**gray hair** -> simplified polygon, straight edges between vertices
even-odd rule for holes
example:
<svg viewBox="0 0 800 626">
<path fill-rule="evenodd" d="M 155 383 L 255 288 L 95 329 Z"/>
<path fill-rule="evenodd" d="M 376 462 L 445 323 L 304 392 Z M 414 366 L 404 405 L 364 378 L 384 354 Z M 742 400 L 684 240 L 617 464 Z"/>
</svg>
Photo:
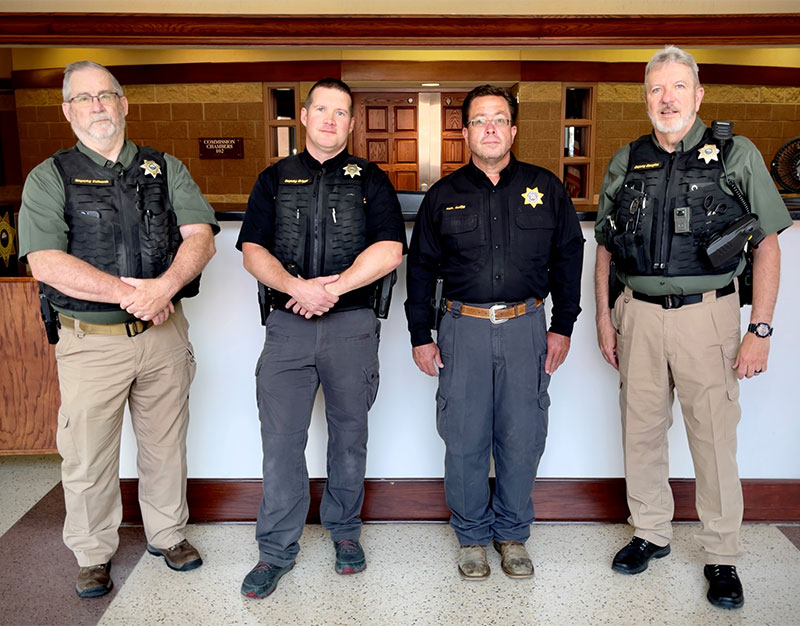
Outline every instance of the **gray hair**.
<svg viewBox="0 0 800 626">
<path fill-rule="evenodd" d="M 691 71 L 695 84 L 695 88 L 700 86 L 698 65 L 692 55 L 673 45 L 667 45 L 664 49 L 658 52 L 651 58 L 646 67 L 644 83 L 646 92 L 648 78 L 652 70 L 669 63 L 679 63 L 688 67 Z"/>
<path fill-rule="evenodd" d="M 62 92 L 63 101 L 68 102 L 70 98 L 70 81 L 71 77 L 74 72 L 92 68 L 106 72 L 109 77 L 115 91 L 119 96 L 123 96 L 124 92 L 119 82 L 109 70 L 104 66 L 92 61 L 85 60 L 72 63 L 66 66 L 64 73 Z"/>
</svg>

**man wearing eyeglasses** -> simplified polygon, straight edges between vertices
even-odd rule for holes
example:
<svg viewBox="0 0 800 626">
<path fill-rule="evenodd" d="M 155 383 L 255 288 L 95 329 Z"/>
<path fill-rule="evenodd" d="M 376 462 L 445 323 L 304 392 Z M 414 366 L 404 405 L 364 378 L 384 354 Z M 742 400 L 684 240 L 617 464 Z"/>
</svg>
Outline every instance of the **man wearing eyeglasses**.
<svg viewBox="0 0 800 626">
<path fill-rule="evenodd" d="M 164 558 L 171 569 L 185 572 L 203 564 L 199 552 L 183 537 L 188 515 L 186 499 L 186 441 L 189 389 L 196 367 L 180 299 L 198 294 L 200 272 L 215 252 L 213 233 L 219 230 L 212 209 L 180 160 L 149 147 L 139 147 L 124 138 L 128 102 L 118 81 L 101 65 L 86 60 L 71 64 L 64 71 L 62 110 L 79 141 L 75 147 L 60 151 L 30 171 L 23 190 L 20 220 L 21 251 L 40 285 L 45 315 L 53 318 L 47 335 L 55 340 L 61 398 L 57 434 L 66 507 L 63 537 L 79 563 L 76 592 L 82 598 L 102 596 L 111 591 L 110 562 L 119 545 L 118 530 L 122 516 L 119 486 L 119 453 L 123 411 L 127 400 L 138 447 L 139 499 L 149 553 Z"/>
<path fill-rule="evenodd" d="M 466 580 L 484 580 L 490 573 L 485 547 L 491 542 L 500 553 L 503 572 L 514 579 L 533 576 L 533 564 L 524 546 L 534 517 L 531 495 L 538 464 L 545 447 L 549 403 L 548 386 L 551 376 L 566 359 L 574 323 L 580 311 L 580 282 L 584 241 L 570 197 L 557 177 L 540 167 L 517 161 L 510 149 L 516 134 L 517 101 L 507 90 L 485 84 L 470 91 L 462 106 L 463 136 L 472 154 L 470 163 L 435 184 L 426 195 L 418 213 L 408 257 L 406 310 L 415 363 L 423 373 L 439 377 L 437 401 L 437 429 L 445 444 L 445 493 L 453 528 L 459 541 L 458 572 Z M 445 312 L 434 344 L 431 332 L 436 315 L 431 306 L 439 277 L 441 281 Z M 547 330 L 543 300 L 551 293 L 553 301 L 550 326 Z M 494 457 L 496 478 L 493 493 L 489 484 L 490 455 Z"/>
</svg>

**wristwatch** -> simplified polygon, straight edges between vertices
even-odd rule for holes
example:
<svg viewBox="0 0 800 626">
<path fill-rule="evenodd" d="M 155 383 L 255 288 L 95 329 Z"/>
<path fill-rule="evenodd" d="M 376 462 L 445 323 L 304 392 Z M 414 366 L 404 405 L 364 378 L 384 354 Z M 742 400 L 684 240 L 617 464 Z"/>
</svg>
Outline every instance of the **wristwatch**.
<svg viewBox="0 0 800 626">
<path fill-rule="evenodd" d="M 747 331 L 752 333 L 761 338 L 767 338 L 771 336 L 774 329 L 769 324 L 764 322 L 758 323 L 752 323 L 748 325 Z"/>
</svg>

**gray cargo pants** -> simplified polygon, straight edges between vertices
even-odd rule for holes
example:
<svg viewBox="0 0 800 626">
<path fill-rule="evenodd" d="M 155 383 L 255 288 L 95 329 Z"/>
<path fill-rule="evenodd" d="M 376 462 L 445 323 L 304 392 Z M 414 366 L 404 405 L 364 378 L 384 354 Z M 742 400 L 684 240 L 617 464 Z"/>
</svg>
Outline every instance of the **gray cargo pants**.
<svg viewBox="0 0 800 626">
<path fill-rule="evenodd" d="M 463 316 L 458 301 L 441 322 L 438 343 L 444 367 L 440 372 L 437 399 L 437 429 L 446 446 L 445 463 L 445 491 L 447 504 L 452 513 L 450 522 L 461 545 L 486 545 L 493 539 L 500 541 L 527 541 L 534 516 L 531 492 L 547 434 L 549 398 L 547 391 L 550 377 L 544 371 L 546 352 L 546 332 L 544 307 L 529 298 L 525 315 L 497 325 L 486 319 Z M 494 493 L 490 493 L 489 480 L 490 454 L 494 455 L 496 480 Z"/>
<path fill-rule="evenodd" d="M 370 309 L 356 309 L 309 319 L 281 310 L 272 312 L 267 320 L 265 345 L 256 367 L 257 401 L 261 426 L 263 457 L 263 495 L 257 518 L 256 533 L 261 559 L 282 567 L 295 561 L 310 502 L 305 450 L 314 400 L 321 383 L 324 394 L 328 429 L 327 480 L 320 507 L 321 521 L 334 540 L 359 539 L 361 527 L 360 513 L 363 501 L 368 427 L 368 411 L 376 397 L 379 380 L 378 350 L 380 323 Z"/>
</svg>

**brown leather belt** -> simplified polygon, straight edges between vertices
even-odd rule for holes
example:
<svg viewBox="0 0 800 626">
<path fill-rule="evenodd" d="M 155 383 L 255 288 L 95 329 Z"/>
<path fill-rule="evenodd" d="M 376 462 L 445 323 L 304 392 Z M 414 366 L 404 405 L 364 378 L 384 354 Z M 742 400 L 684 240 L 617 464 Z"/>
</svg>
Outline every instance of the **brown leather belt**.
<svg viewBox="0 0 800 626">
<path fill-rule="evenodd" d="M 113 324 L 98 324 L 86 322 L 60 313 L 58 315 L 62 326 L 68 327 L 86 334 L 109 335 L 126 335 L 130 338 L 142 333 L 153 325 L 151 321 L 144 321 L 136 319 L 121 323 Z"/>
<path fill-rule="evenodd" d="M 520 303 L 511 305 L 496 304 L 490 307 L 480 307 L 463 304 L 460 306 L 459 310 L 462 315 L 490 320 L 494 324 L 499 324 L 514 318 L 524 315 L 528 309 L 525 301 Z M 452 310 L 453 301 L 446 301 L 448 311 Z M 537 298 L 535 301 L 537 307 L 542 305 L 543 301 Z"/>
</svg>

